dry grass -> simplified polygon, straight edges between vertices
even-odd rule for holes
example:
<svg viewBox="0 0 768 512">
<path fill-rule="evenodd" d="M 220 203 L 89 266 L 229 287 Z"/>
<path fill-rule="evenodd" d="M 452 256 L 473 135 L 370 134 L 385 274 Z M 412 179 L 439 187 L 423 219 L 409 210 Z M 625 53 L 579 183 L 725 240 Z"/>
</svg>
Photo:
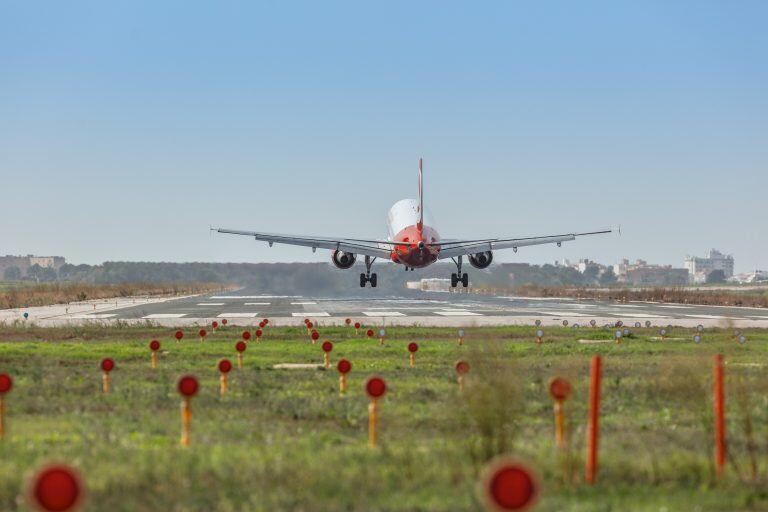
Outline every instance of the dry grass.
<svg viewBox="0 0 768 512">
<path fill-rule="evenodd" d="M 0 291 L 0 309 L 4 309 L 61 304 L 79 301 L 119 297 L 144 296 L 157 296 L 205 293 L 215 291 L 231 289 L 223 285 L 212 283 L 132 283 L 110 284 L 66 283 L 49 283 L 34 285 L 14 286 Z"/>
<path fill-rule="evenodd" d="M 703 290 L 690 290 L 683 288 L 652 288 L 639 290 L 627 289 L 601 289 L 562 287 L 545 287 L 533 285 L 525 285 L 513 290 L 507 290 L 507 293 L 514 293 L 515 295 L 535 297 L 565 297 L 604 300 L 613 300 L 622 302 L 633 301 L 642 301 L 704 305 L 737 306 L 768 308 L 768 294 L 760 292 L 747 293 L 733 292 L 718 290 L 707 291 Z"/>
</svg>

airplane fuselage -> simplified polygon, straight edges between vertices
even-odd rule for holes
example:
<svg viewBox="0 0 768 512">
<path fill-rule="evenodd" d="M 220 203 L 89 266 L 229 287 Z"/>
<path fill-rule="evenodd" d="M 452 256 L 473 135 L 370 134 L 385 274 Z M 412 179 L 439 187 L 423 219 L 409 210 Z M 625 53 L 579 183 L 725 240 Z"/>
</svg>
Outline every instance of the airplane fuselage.
<svg viewBox="0 0 768 512">
<path fill-rule="evenodd" d="M 391 261 L 413 268 L 423 268 L 435 262 L 438 258 L 439 246 L 432 245 L 440 241 L 439 235 L 427 210 L 423 216 L 424 222 L 420 224 L 419 203 L 416 199 L 403 199 L 394 204 L 389 211 L 387 219 L 387 224 L 389 235 L 389 240 L 395 242 L 402 242 L 409 245 L 395 245 L 391 254 Z"/>
</svg>

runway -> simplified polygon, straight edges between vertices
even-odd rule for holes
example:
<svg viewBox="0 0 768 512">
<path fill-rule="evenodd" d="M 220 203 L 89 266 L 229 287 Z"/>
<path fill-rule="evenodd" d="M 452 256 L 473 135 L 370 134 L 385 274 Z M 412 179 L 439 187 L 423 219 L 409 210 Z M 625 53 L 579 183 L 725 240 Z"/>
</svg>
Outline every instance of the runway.
<svg viewBox="0 0 768 512">
<path fill-rule="evenodd" d="M 202 325 L 226 318 L 230 325 L 255 325 L 263 318 L 269 318 L 272 325 L 300 324 L 306 317 L 322 325 L 342 324 L 347 317 L 368 325 L 391 325 L 468 326 L 531 324 L 538 320 L 544 325 L 562 325 L 565 320 L 570 325 L 588 325 L 592 319 L 601 325 L 621 319 L 628 324 L 650 322 L 654 325 L 768 327 L 768 310 L 757 308 L 706 306 L 636 302 L 624 303 L 558 298 L 499 297 L 479 295 L 413 292 L 397 296 L 373 297 L 360 294 L 342 298 L 260 294 L 258 290 L 243 289 L 233 292 L 159 300 L 116 299 L 76 305 L 43 307 L 0 312 L 0 321 L 17 320 L 24 310 L 29 313 L 29 321 L 41 325 L 55 325 L 94 322 L 112 323 L 118 321 L 131 323 L 148 322 L 169 326 Z"/>
</svg>

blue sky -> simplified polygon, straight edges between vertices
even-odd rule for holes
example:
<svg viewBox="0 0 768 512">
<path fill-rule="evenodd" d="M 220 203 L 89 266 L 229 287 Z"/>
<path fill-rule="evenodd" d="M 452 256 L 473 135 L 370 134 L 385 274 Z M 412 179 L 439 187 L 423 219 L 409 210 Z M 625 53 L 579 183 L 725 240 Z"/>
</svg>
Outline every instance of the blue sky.
<svg viewBox="0 0 768 512">
<path fill-rule="evenodd" d="M 208 226 L 339 236 L 383 237 L 386 210 L 395 200 L 415 195 L 417 157 L 425 157 L 425 198 L 444 238 L 550 234 L 622 225 L 623 235 L 498 254 L 498 260 L 539 262 L 586 257 L 609 263 L 624 257 L 681 265 L 686 253 L 704 253 L 710 246 L 735 254 L 737 271 L 768 267 L 765 200 L 768 182 L 768 3 L 699 1 L 474 3 L 416 2 L 47 2 L 21 1 L 0 4 L 0 253 L 60 254 L 75 262 L 97 263 L 106 260 L 193 261 L 318 261 L 328 256 L 302 248 L 272 247 L 240 237 L 208 236 Z"/>
</svg>

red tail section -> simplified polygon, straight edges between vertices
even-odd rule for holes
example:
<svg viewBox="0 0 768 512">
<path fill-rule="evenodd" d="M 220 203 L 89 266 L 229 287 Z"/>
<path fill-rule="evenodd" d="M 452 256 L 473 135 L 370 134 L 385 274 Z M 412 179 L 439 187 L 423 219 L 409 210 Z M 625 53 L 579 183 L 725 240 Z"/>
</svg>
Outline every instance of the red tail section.
<svg viewBox="0 0 768 512">
<path fill-rule="evenodd" d="M 417 227 L 420 234 L 423 228 L 424 209 L 423 200 L 423 160 L 421 157 L 419 160 L 418 189 L 418 220 Z"/>
</svg>

